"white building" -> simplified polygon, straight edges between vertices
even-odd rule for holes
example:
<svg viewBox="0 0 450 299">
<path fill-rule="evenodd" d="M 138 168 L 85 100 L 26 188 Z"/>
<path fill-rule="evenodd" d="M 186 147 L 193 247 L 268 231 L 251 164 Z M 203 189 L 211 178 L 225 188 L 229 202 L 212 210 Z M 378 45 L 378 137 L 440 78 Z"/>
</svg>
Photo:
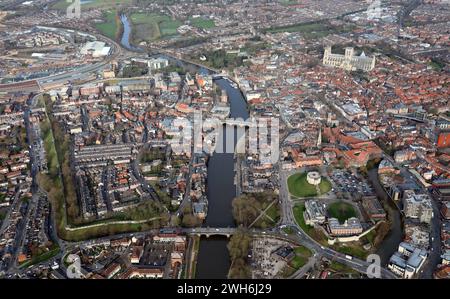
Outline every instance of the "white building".
<svg viewBox="0 0 450 299">
<path fill-rule="evenodd" d="M 367 57 L 364 52 L 359 56 L 354 55 L 354 49 L 349 47 L 345 49 L 345 55 L 337 54 L 333 54 L 331 50 L 331 46 L 326 46 L 323 59 L 323 65 L 329 66 L 336 67 L 351 71 L 354 71 L 359 69 L 365 71 L 371 71 L 375 66 L 375 57 Z"/>
<path fill-rule="evenodd" d="M 93 57 L 102 57 L 110 55 L 111 51 L 111 47 L 106 47 L 104 42 L 98 41 L 92 41 L 94 42 L 89 42 L 84 45 L 80 50 L 81 55 L 90 55 Z"/>
<path fill-rule="evenodd" d="M 419 271 L 426 260 L 427 256 L 427 251 L 423 249 L 415 247 L 409 243 L 403 242 L 399 244 L 398 251 L 391 257 L 389 262 L 388 267 L 391 271 L 401 277 L 406 278 L 411 278 Z"/>
<path fill-rule="evenodd" d="M 307 182 L 312 185 L 316 186 L 320 184 L 321 180 L 321 176 L 319 172 L 315 171 L 312 171 L 307 174 Z"/>
<path fill-rule="evenodd" d="M 150 71 L 157 70 L 167 67 L 169 65 L 169 61 L 167 59 L 163 58 L 156 58 L 148 60 L 148 66 L 150 70 Z"/>
</svg>

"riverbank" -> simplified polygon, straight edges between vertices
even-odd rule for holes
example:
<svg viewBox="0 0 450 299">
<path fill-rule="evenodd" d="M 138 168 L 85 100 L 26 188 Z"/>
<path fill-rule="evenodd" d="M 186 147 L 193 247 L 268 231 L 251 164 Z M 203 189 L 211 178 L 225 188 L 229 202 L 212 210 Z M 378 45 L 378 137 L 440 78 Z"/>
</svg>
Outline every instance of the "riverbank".
<svg viewBox="0 0 450 299">
<path fill-rule="evenodd" d="M 387 212 L 388 220 L 390 224 L 390 229 L 388 234 L 380 244 L 376 252 L 381 258 L 382 265 L 387 265 L 388 262 L 393 253 L 396 252 L 399 244 L 403 239 L 403 220 L 401 216 L 400 212 L 395 204 L 389 197 L 379 181 L 378 174 L 378 168 L 375 168 L 368 171 L 368 177 L 374 188 L 378 198 L 380 198 L 384 208 Z"/>
<path fill-rule="evenodd" d="M 208 179 L 207 183 L 208 215 L 204 225 L 212 227 L 235 227 L 235 223 L 232 211 L 232 202 L 236 195 L 236 188 L 234 179 L 235 175 L 235 159 L 233 153 L 214 153 L 210 158 L 208 162 Z M 200 244 L 197 272 L 197 278 L 226 278 L 228 274 L 230 266 L 229 254 L 227 247 L 228 240 L 225 238 L 202 238 Z M 231 86 L 230 82 L 224 79 L 218 79 L 213 82 L 227 93 L 231 112 L 230 117 L 248 119 L 249 115 L 246 101 L 241 91 Z M 227 134 L 236 134 L 235 128 L 224 128 L 220 134 L 220 138 L 225 138 Z"/>
</svg>

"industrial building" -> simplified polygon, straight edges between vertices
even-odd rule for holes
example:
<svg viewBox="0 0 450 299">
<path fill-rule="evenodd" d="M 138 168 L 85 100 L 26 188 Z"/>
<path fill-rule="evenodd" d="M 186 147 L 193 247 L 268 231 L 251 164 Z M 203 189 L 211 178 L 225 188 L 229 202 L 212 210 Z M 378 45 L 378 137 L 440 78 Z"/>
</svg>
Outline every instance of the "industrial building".
<svg viewBox="0 0 450 299">
<path fill-rule="evenodd" d="M 94 42 L 89 42 L 84 45 L 80 50 L 81 55 L 91 55 L 91 56 L 96 58 L 98 57 L 102 57 L 110 55 L 111 51 L 111 47 L 107 47 L 105 43 L 100 41 L 92 41 Z"/>
</svg>

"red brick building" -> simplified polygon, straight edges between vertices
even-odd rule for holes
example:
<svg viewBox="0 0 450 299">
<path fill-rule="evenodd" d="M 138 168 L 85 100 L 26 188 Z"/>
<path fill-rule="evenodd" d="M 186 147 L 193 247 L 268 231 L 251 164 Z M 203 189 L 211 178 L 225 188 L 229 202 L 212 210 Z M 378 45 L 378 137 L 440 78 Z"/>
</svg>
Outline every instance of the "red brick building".
<svg viewBox="0 0 450 299">
<path fill-rule="evenodd" d="M 439 148 L 446 148 L 450 147 L 450 132 L 441 132 L 438 137 L 437 146 Z"/>
</svg>

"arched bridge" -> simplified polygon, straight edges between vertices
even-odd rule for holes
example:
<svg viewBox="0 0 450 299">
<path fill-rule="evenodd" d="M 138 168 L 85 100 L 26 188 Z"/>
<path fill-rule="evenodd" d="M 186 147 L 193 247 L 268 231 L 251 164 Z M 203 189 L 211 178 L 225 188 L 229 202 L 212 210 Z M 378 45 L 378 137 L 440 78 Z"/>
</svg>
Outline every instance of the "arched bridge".
<svg viewBox="0 0 450 299">
<path fill-rule="evenodd" d="M 237 229 L 235 228 L 215 228 L 205 227 L 202 227 L 198 228 L 191 228 L 183 229 L 183 232 L 187 234 L 188 235 L 193 235 L 210 237 L 211 236 L 225 236 L 228 238 L 235 233 Z"/>
</svg>

